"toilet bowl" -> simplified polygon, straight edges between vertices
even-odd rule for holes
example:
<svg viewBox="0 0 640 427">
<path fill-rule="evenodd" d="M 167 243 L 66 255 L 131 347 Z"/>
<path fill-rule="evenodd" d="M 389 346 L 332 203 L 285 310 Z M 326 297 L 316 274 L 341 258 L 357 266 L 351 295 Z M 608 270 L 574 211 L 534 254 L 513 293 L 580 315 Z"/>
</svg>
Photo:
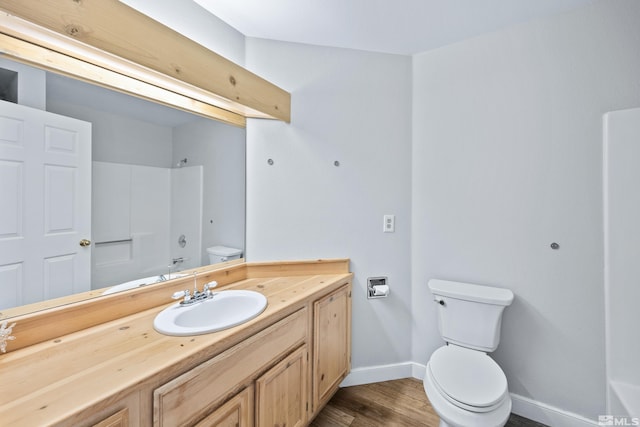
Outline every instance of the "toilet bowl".
<svg viewBox="0 0 640 427">
<path fill-rule="evenodd" d="M 447 345 L 436 350 L 427 365 L 424 381 L 424 387 L 432 406 L 441 418 L 440 427 L 469 427 L 473 426 L 482 427 L 500 427 L 505 425 L 511 412 L 511 399 L 508 392 L 506 377 L 497 364 L 485 353 L 451 345 Z"/>
<path fill-rule="evenodd" d="M 495 350 L 499 343 L 502 314 L 505 307 L 511 304 L 514 294 L 506 289 L 439 280 L 430 280 L 429 287 L 438 306 L 438 324 L 440 332 L 447 344 L 433 352 L 427 365 L 423 382 L 425 391 L 434 410 L 440 417 L 440 427 L 501 427 L 505 425 L 510 415 L 512 403 L 509 395 L 506 376 L 499 365 L 486 354 Z"/>
</svg>

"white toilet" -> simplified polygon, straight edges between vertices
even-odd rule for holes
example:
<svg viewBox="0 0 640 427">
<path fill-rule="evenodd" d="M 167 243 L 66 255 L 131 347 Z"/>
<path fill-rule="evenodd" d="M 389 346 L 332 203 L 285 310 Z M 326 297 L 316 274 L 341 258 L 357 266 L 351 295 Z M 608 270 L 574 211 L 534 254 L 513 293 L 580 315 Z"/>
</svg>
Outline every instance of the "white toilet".
<svg viewBox="0 0 640 427">
<path fill-rule="evenodd" d="M 211 264 L 214 264 L 228 261 L 238 259 L 242 256 L 242 250 L 240 249 L 223 246 L 213 246 L 206 249 Z"/>
<path fill-rule="evenodd" d="M 432 279 L 428 285 L 438 306 L 438 324 L 441 335 L 448 344 L 434 351 L 427 365 L 423 383 L 429 401 L 440 418 L 440 427 L 501 427 L 505 425 L 511 412 L 511 399 L 508 392 L 506 376 L 496 362 L 486 354 L 496 349 L 499 343 L 502 314 L 505 307 L 513 302 L 513 293 L 507 289 Z"/>
</svg>

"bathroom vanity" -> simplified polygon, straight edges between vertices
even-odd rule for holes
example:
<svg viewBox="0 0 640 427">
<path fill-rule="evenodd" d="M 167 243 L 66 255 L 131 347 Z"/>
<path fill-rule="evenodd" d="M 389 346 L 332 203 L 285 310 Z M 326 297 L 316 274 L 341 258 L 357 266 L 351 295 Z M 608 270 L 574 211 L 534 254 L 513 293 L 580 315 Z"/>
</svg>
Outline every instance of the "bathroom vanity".
<svg viewBox="0 0 640 427">
<path fill-rule="evenodd" d="M 11 319 L 16 325 L 12 333 L 17 339 L 8 343 L 8 352 L 0 356 L 0 425 L 33 426 L 171 426 L 302 426 L 307 425 L 335 392 L 350 368 L 351 328 L 351 275 L 348 259 L 265 263 L 232 262 L 199 270 L 196 280 L 199 287 L 214 280 L 220 284 L 216 290 L 241 289 L 257 291 L 267 296 L 268 306 L 260 315 L 239 326 L 209 334 L 180 337 L 162 335 L 153 329 L 153 320 L 157 314 L 172 303 L 171 294 L 193 286 L 194 277 L 188 277 L 106 296 Z"/>
</svg>

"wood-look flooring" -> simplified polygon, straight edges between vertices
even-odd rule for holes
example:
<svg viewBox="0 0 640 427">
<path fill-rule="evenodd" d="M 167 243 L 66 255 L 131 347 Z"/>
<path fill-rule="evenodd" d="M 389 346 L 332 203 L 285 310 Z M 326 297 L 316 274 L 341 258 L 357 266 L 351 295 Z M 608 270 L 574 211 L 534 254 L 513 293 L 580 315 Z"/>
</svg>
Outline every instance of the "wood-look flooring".
<svg viewBox="0 0 640 427">
<path fill-rule="evenodd" d="M 416 427 L 420 426 L 429 427 L 439 427 L 439 418 L 431 406 L 427 398 L 421 381 L 412 378 L 404 379 L 343 388 L 339 390 L 312 422 L 310 427 Z M 512 414 L 506 426 L 511 427 L 547 427 L 542 424 Z"/>
</svg>

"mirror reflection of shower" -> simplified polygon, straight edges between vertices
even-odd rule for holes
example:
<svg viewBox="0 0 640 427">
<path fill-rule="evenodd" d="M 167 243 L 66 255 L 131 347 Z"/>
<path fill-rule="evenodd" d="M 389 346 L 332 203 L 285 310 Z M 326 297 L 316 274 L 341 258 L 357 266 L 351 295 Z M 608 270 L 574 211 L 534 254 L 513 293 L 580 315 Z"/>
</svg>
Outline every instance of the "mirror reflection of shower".
<svg viewBox="0 0 640 427">
<path fill-rule="evenodd" d="M 181 159 L 176 165 L 177 168 L 181 168 L 187 165 L 188 159 L 186 158 L 183 159 Z"/>
</svg>

